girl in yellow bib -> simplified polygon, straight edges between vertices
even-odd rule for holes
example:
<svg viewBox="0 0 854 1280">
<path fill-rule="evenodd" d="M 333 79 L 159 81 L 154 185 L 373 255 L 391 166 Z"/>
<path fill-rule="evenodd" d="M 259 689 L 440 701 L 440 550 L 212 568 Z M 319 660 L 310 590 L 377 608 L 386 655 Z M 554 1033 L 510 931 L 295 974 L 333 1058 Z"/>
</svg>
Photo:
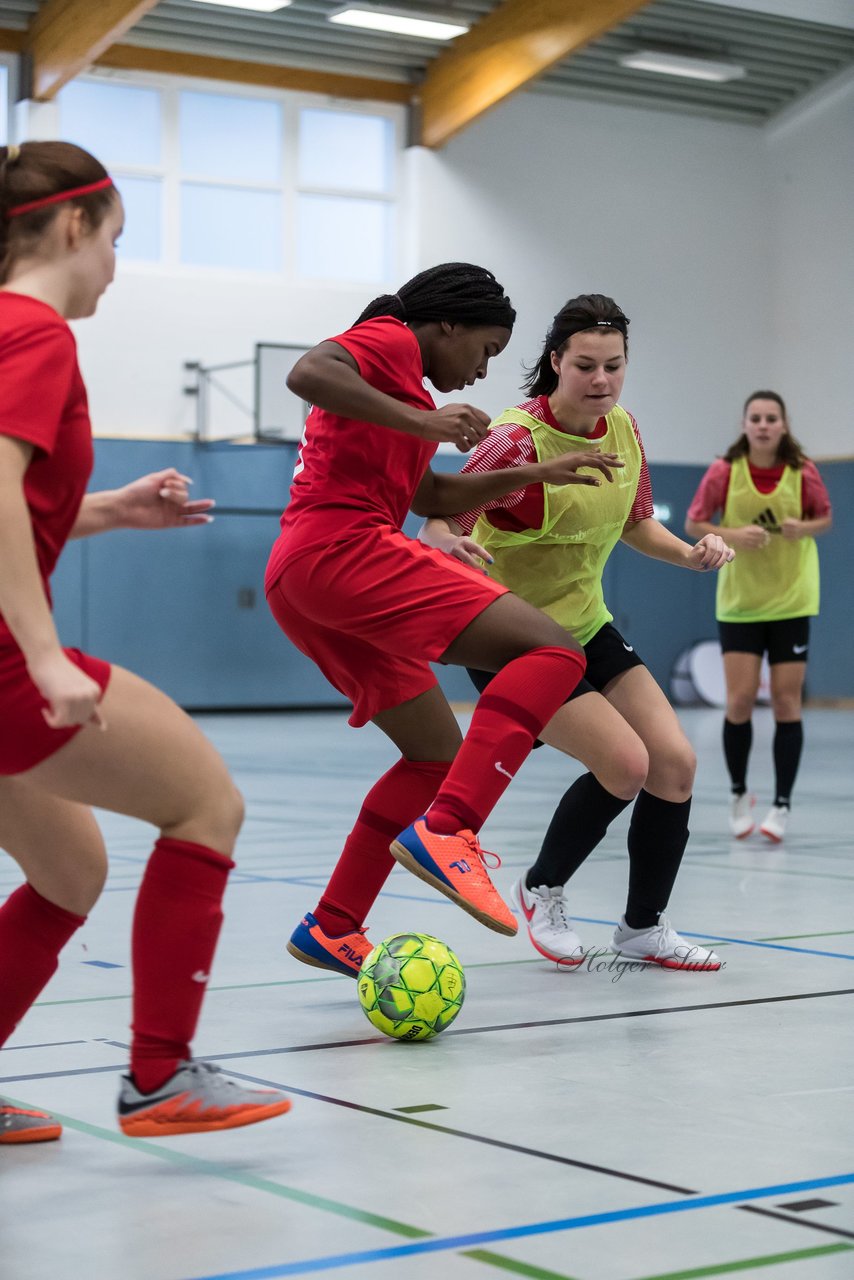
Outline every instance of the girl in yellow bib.
<svg viewBox="0 0 854 1280">
<path fill-rule="evenodd" d="M 752 797 L 747 793 L 746 774 L 752 739 L 751 717 L 759 685 L 761 660 L 767 650 L 771 672 L 771 699 L 776 724 L 774 737 L 775 793 L 773 804 L 759 831 L 775 843 L 783 839 L 803 743 L 802 694 L 809 641 L 809 619 L 819 611 L 819 566 L 815 537 L 831 527 L 831 505 L 821 477 L 790 432 L 784 402 L 776 392 L 764 390 L 753 393 L 745 403 L 741 436 L 706 472 L 689 509 L 686 530 L 692 537 L 718 530 L 739 553 L 738 560 L 718 579 L 717 610 L 727 689 L 727 706 L 723 732 L 724 753 L 732 785 L 730 832 L 739 839 L 753 832 Z M 711 522 L 720 511 L 720 528 Z"/>
<path fill-rule="evenodd" d="M 614 949 L 630 958 L 674 969 L 716 970 L 721 964 L 714 952 L 684 940 L 664 916 L 687 841 L 695 758 L 672 707 L 631 645 L 614 627 L 603 596 L 601 574 L 618 539 L 654 558 L 695 570 L 717 569 L 734 555 L 715 530 L 691 547 L 654 520 L 650 482 L 637 423 L 618 403 L 626 371 L 628 319 L 612 299 L 594 294 L 571 299 L 555 317 L 541 355 L 525 385 L 531 398 L 497 418 L 463 470 L 473 472 L 536 464 L 547 474 L 557 459 L 598 448 L 622 461 L 601 474 L 579 471 L 587 485 L 536 482 L 464 515 L 428 521 L 421 538 L 470 564 L 488 563 L 490 575 L 570 629 L 586 650 L 586 677 L 541 733 L 542 740 L 579 759 L 590 770 L 573 783 L 558 806 L 535 864 L 510 890 L 536 951 L 562 965 L 582 964 L 586 954 L 567 914 L 563 887 L 603 837 L 611 821 L 634 800 L 628 837 L 629 885 L 626 909 L 614 935 Z M 469 671 L 481 691 L 492 677 L 488 673 Z"/>
</svg>

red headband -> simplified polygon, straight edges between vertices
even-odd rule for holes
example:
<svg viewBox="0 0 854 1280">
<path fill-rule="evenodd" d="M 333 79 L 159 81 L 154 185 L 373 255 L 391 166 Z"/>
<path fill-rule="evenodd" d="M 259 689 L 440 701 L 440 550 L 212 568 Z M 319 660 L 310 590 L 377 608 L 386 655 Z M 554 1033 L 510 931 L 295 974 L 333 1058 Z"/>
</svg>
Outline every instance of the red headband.
<svg viewBox="0 0 854 1280">
<path fill-rule="evenodd" d="M 113 186 L 113 180 L 109 176 L 92 183 L 67 190 L 10 208 L 6 214 L 7 218 L 13 218 L 47 206 L 87 195 Z"/>
</svg>

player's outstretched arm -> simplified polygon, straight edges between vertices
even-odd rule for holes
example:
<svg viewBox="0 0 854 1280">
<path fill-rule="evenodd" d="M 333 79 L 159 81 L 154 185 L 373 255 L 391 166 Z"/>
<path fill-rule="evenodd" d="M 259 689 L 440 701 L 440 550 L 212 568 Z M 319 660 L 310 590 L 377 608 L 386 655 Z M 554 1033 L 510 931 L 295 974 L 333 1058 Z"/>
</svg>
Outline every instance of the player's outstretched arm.
<svg viewBox="0 0 854 1280">
<path fill-rule="evenodd" d="M 192 480 L 171 467 L 139 478 L 118 489 L 86 494 L 69 537 L 80 538 L 120 528 L 152 530 L 193 526 L 210 523 L 213 518 L 209 513 L 216 503 L 209 498 L 190 501 L 189 490 Z"/>
<path fill-rule="evenodd" d="M 653 558 L 682 567 L 699 571 L 716 570 L 734 559 L 735 553 L 717 532 L 704 535 L 693 545 L 687 543 L 669 531 L 653 517 L 628 524 L 624 528 L 621 540 L 634 549 Z"/>
</svg>

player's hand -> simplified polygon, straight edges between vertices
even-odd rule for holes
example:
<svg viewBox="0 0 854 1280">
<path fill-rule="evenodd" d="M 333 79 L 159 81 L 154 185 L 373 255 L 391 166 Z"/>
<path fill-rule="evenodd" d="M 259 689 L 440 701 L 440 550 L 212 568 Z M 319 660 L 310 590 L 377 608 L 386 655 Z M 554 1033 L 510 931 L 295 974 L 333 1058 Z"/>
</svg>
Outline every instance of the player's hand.
<svg viewBox="0 0 854 1280">
<path fill-rule="evenodd" d="M 175 528 L 209 523 L 213 517 L 207 514 L 216 503 L 212 498 L 189 501 L 189 487 L 193 481 L 172 468 L 142 476 L 114 492 L 117 516 L 120 527 L 142 529 Z"/>
<path fill-rule="evenodd" d="M 780 527 L 782 536 L 786 541 L 795 541 L 800 539 L 806 534 L 803 525 L 803 521 L 795 517 L 786 517 L 782 522 Z"/>
<path fill-rule="evenodd" d="M 487 433 L 490 420 L 487 414 L 471 405 L 463 404 L 451 404 L 435 410 L 425 411 L 420 414 L 419 433 L 427 440 L 453 443 L 459 451 L 465 452 L 473 448 Z"/>
<path fill-rule="evenodd" d="M 57 729 L 78 725 L 94 724 L 103 730 L 106 726 L 98 707 L 102 694 L 100 686 L 66 656 L 61 648 L 49 657 L 34 664 L 28 664 L 29 673 L 39 692 L 48 704 L 41 712 L 50 728 Z"/>
<path fill-rule="evenodd" d="M 458 559 L 468 566 L 483 571 L 483 563 L 492 564 L 494 560 L 485 549 L 468 536 L 456 536 L 444 546 L 446 553 Z"/>
<path fill-rule="evenodd" d="M 626 465 L 618 454 L 612 452 L 604 453 L 599 448 L 594 447 L 586 450 L 569 452 L 539 465 L 543 483 L 555 485 L 580 484 L 598 486 L 601 482 L 597 476 L 579 473 L 580 468 L 597 469 L 611 484 L 613 481 L 612 470 L 622 468 Z"/>
<path fill-rule="evenodd" d="M 689 567 L 698 571 L 717 570 L 735 558 L 735 552 L 723 539 L 720 535 L 708 534 L 698 541 L 690 550 L 688 563 Z"/>
<path fill-rule="evenodd" d="M 758 550 L 767 546 L 771 536 L 769 532 L 758 525 L 749 525 L 731 531 L 730 536 L 733 543 L 738 549 L 747 550 Z"/>
</svg>

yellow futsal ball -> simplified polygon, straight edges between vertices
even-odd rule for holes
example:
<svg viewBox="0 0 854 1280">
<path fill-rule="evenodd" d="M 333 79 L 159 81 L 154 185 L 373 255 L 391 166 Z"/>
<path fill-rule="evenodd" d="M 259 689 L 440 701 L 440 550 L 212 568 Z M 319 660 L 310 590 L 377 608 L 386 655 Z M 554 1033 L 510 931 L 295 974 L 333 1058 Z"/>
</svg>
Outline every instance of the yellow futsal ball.
<svg viewBox="0 0 854 1280">
<path fill-rule="evenodd" d="M 447 1028 L 459 1013 L 465 994 L 465 976 L 458 958 L 445 944 L 430 935 L 403 933 L 388 938 L 376 946 L 364 960 L 357 983 L 360 1002 L 370 1022 L 386 1035 L 403 1040 L 425 1040 L 433 1037 Z"/>
</svg>

